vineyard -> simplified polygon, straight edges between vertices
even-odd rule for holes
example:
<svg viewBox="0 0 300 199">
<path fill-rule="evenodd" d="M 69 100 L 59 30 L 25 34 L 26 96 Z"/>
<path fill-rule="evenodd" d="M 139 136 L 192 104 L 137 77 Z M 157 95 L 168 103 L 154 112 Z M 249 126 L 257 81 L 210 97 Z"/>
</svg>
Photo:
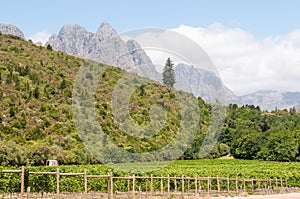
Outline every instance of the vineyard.
<svg viewBox="0 0 300 199">
<path fill-rule="evenodd" d="M 162 164 L 161 162 L 149 163 L 112 165 L 112 168 L 105 165 L 79 165 L 52 167 L 25 167 L 24 177 L 25 181 L 24 189 L 30 185 L 32 192 L 49 193 L 53 193 L 57 192 L 57 172 L 60 172 L 59 181 L 59 190 L 62 192 L 91 192 L 95 191 L 99 192 L 108 193 L 110 188 L 110 175 L 113 180 L 112 190 L 117 190 L 121 192 L 126 192 L 130 189 L 139 190 L 143 191 L 148 190 L 163 192 L 167 192 L 169 189 L 173 190 L 181 191 L 187 188 L 196 191 L 200 189 L 207 190 L 225 190 L 230 190 L 236 193 L 241 188 L 251 194 L 251 189 L 277 187 L 300 187 L 300 164 L 289 162 L 283 163 L 275 162 L 240 160 L 195 160 L 191 161 L 183 160 L 172 162 L 169 166 L 162 169 L 146 173 L 145 171 L 155 168 Z M 0 193 L 13 193 L 20 192 L 20 173 L 6 173 L 0 172 Z M 20 170 L 20 167 L 0 167 L 0 171 L 7 170 Z"/>
</svg>

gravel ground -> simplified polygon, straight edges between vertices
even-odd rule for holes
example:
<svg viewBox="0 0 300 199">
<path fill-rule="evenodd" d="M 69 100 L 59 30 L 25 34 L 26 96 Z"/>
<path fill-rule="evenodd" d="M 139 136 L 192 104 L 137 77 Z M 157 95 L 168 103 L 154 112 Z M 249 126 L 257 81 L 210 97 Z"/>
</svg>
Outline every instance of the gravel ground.
<svg viewBox="0 0 300 199">
<path fill-rule="evenodd" d="M 234 199 L 300 199 L 300 193 L 291 193 L 287 194 L 282 194 L 272 195 L 256 196 L 240 197 L 234 197 L 232 198 Z M 228 199 L 233 197 L 226 197 L 228 198 L 226 199 Z"/>
</svg>

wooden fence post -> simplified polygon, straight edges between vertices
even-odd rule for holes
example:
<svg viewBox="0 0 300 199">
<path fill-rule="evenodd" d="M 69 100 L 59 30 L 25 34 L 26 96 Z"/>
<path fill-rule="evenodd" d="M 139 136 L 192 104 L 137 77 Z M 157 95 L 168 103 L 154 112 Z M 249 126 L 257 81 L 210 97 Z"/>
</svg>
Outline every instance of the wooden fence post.
<svg viewBox="0 0 300 199">
<path fill-rule="evenodd" d="M 56 173 L 56 179 L 57 187 L 56 194 L 57 194 L 56 198 L 59 199 L 60 197 L 60 173 L 59 168 L 57 168 Z"/>
<path fill-rule="evenodd" d="M 185 187 L 184 180 L 184 176 L 182 174 L 182 196 L 184 199 L 184 190 L 185 192 L 184 188 L 185 190 L 184 185 Z"/>
<path fill-rule="evenodd" d="M 246 192 L 246 182 L 245 178 L 243 178 L 244 190 L 245 194 Z"/>
<path fill-rule="evenodd" d="M 170 198 L 170 175 L 168 174 L 167 184 L 168 194 L 168 198 Z"/>
<path fill-rule="evenodd" d="M 24 185 L 25 181 L 24 183 L 25 179 L 25 168 L 26 167 L 22 166 L 21 173 L 21 199 L 25 198 L 24 197 Z"/>
<path fill-rule="evenodd" d="M 208 177 L 207 182 L 207 188 L 208 198 L 210 195 L 210 188 L 211 190 L 210 183 L 210 177 Z"/>
<path fill-rule="evenodd" d="M 135 197 L 135 175 L 133 175 L 133 180 L 132 193 L 132 198 L 134 199 Z"/>
<path fill-rule="evenodd" d="M 227 179 L 227 191 L 229 195 L 230 189 L 230 180 L 228 176 Z"/>
<path fill-rule="evenodd" d="M 150 195 L 153 196 L 153 174 L 151 174 L 150 181 Z"/>
<path fill-rule="evenodd" d="M 220 180 L 218 175 L 217 177 L 217 187 L 218 197 L 220 197 Z"/>
<path fill-rule="evenodd" d="M 127 186 L 128 196 L 130 192 L 130 174 L 128 173 Z"/>
<path fill-rule="evenodd" d="M 239 185 L 238 187 L 239 183 L 239 180 L 237 176 L 236 179 L 236 194 L 240 193 L 239 192 Z"/>
<path fill-rule="evenodd" d="M 176 195 L 177 189 L 177 177 L 175 175 L 174 180 L 174 192 Z"/>
<path fill-rule="evenodd" d="M 145 186 L 146 198 L 148 198 L 148 188 L 149 178 L 146 178 L 145 181 Z"/>
<path fill-rule="evenodd" d="M 113 176 L 112 172 L 110 172 L 109 183 L 110 188 L 109 189 L 110 191 L 109 196 L 110 194 L 110 199 L 113 199 Z"/>
<path fill-rule="evenodd" d="M 265 192 L 268 193 L 267 184 L 267 179 L 264 180 L 265 188 Z"/>
<path fill-rule="evenodd" d="M 187 178 L 188 184 L 187 192 L 189 193 L 190 191 L 190 178 L 189 177 Z"/>
<path fill-rule="evenodd" d="M 87 198 L 88 189 L 87 185 L 88 187 L 87 176 L 86 169 L 84 169 L 84 188 L 85 198 Z"/>
<path fill-rule="evenodd" d="M 195 196 L 196 198 L 198 191 L 197 193 L 198 189 L 198 185 L 197 187 L 198 183 L 197 179 L 196 177 L 194 182 L 195 186 Z"/>
<path fill-rule="evenodd" d="M 162 175 L 160 180 L 161 190 L 161 195 L 163 195 L 163 188 L 164 190 L 163 183 L 163 178 Z"/>
<path fill-rule="evenodd" d="M 255 180 L 251 179 L 252 189 L 252 194 L 254 194 L 254 181 Z"/>
</svg>

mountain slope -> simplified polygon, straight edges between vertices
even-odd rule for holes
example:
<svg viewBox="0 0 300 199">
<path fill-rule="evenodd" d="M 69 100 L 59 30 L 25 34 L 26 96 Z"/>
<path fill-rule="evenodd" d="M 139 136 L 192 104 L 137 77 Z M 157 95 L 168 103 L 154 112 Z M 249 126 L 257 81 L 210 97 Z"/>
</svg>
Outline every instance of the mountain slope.
<svg viewBox="0 0 300 199">
<path fill-rule="evenodd" d="M 82 27 L 78 25 L 64 25 L 58 35 L 52 35 L 50 38 L 48 43 L 55 49 L 66 52 L 70 54 L 85 58 L 87 58 L 107 64 L 117 66 L 126 70 L 151 79 L 155 81 L 161 82 L 162 76 L 157 70 L 149 57 L 136 41 L 130 40 L 125 43 L 116 32 L 108 23 L 103 22 L 96 33 L 89 33 Z M 204 70 L 196 69 L 195 67 L 184 64 L 179 64 L 176 68 L 176 79 L 177 83 L 174 88 L 194 94 L 195 96 L 203 98 L 207 102 L 211 102 L 217 99 L 226 102 L 225 98 L 228 97 L 232 103 L 238 101 L 234 93 L 224 86 L 220 78 L 212 72 Z"/>
<path fill-rule="evenodd" d="M 63 163 L 69 163 L 82 162 L 86 156 L 87 153 L 76 132 L 72 120 L 71 102 L 72 82 L 82 61 L 81 59 L 67 55 L 61 52 L 56 52 L 47 50 L 43 47 L 39 47 L 18 37 L 7 35 L 0 35 L 0 92 L 1 102 L 0 109 L 1 113 L 0 118 L 0 143 L 0 164 L 33 164 L 37 165 L 44 164 L 45 159 L 51 157 L 56 158 Z"/>
<path fill-rule="evenodd" d="M 213 102 L 216 100 L 223 101 L 221 102 L 225 104 L 232 103 L 238 103 L 239 100 L 232 91 L 225 86 L 222 82 L 220 78 L 213 72 L 193 67 L 193 66 L 185 64 L 177 64 L 175 68 L 176 78 L 177 81 L 174 88 L 181 90 L 191 93 L 202 98 L 207 102 Z"/>
<path fill-rule="evenodd" d="M 1 101 L 0 108 L 0 164 L 7 165 L 20 165 L 24 164 L 33 165 L 43 165 L 46 159 L 58 159 L 61 164 L 82 164 L 87 163 L 88 152 L 86 146 L 82 143 L 74 122 L 72 104 L 73 86 L 78 70 L 87 62 L 82 59 L 61 52 L 49 50 L 26 41 L 16 36 L 1 34 L 0 39 L 0 97 Z M 96 93 L 95 99 L 89 98 L 96 107 L 97 120 L 102 129 L 106 134 L 106 141 L 102 144 L 109 157 L 110 146 L 107 141 L 113 142 L 117 146 L 131 152 L 143 152 L 159 149 L 172 140 L 179 130 L 181 117 L 179 104 L 173 100 L 175 93 L 171 92 L 164 86 L 136 75 L 131 74 L 134 81 L 144 81 L 148 82 L 145 86 L 137 87 L 129 102 L 131 118 L 140 126 L 146 126 L 151 120 L 149 113 L 156 102 L 167 109 L 166 113 L 169 119 L 165 122 L 165 126 L 153 137 L 142 139 L 128 135 L 119 127 L 119 123 L 115 121 L 112 108 L 112 96 L 117 84 L 127 73 L 122 69 L 88 61 L 96 68 L 103 68 L 105 71 L 99 80 L 100 85 Z M 182 92 L 178 94 L 184 98 L 196 100 L 192 95 Z M 94 78 L 91 74 L 87 74 L 82 77 L 87 80 Z M 86 96 L 87 90 L 79 90 L 82 97 Z M 199 99 L 199 103 L 203 105 L 204 110 L 208 109 L 204 103 Z M 92 156 L 91 162 L 96 163 L 99 162 Z M 169 155 L 164 155 L 164 159 L 173 158 Z M 193 120 L 186 122 L 190 127 Z M 207 125 L 207 121 L 203 121 L 203 127 Z M 116 99 L 124 99 L 123 95 Z M 145 134 L 150 133 L 144 130 Z M 80 104 L 85 104 L 83 100 Z"/>
</svg>

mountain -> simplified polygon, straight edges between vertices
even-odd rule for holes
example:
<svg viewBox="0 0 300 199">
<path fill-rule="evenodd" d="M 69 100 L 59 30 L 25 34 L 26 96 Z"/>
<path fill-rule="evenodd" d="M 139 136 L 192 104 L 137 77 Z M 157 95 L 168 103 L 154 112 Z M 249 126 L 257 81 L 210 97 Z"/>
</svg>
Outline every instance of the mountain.
<svg viewBox="0 0 300 199">
<path fill-rule="evenodd" d="M 145 78 L 132 73 L 128 73 L 123 69 L 106 65 L 72 56 L 66 53 L 39 46 L 13 35 L 0 34 L 0 41 L 0 141 L 0 165 L 44 165 L 46 159 L 56 159 L 62 164 L 86 164 L 88 155 L 87 146 L 81 141 L 93 141 L 93 146 L 98 148 L 90 148 L 90 151 L 101 150 L 105 160 L 97 159 L 93 155 L 98 153 L 92 153 L 91 162 L 96 163 L 110 161 L 122 161 L 133 157 L 134 152 L 142 153 L 146 151 L 159 151 L 164 153 L 160 156 L 145 153 L 144 161 L 161 160 L 171 160 L 178 150 L 177 145 L 185 144 L 184 140 L 188 140 L 189 131 L 196 132 L 199 124 L 198 120 L 190 119 L 183 124 L 189 130 L 182 132 L 182 110 L 186 118 L 192 118 L 196 115 L 190 115 L 194 111 L 184 111 L 185 108 L 197 111 L 200 102 L 202 111 L 208 112 L 208 106 L 200 99 L 196 99 L 193 95 L 179 91 L 179 95 L 187 102 L 182 107 L 177 100 L 173 100 L 176 91 L 170 91 L 164 86 L 154 81 L 147 80 L 147 84 L 142 86 L 138 82 L 145 82 Z M 130 116 L 124 117 L 114 111 L 113 107 L 122 108 L 117 102 L 125 102 L 126 110 L 130 109 Z M 77 125 L 83 121 L 84 132 L 93 132 L 87 137 L 77 130 L 83 127 Z M 96 115 L 96 124 L 86 121 L 87 116 Z M 101 139 L 94 133 L 100 127 L 105 134 Z M 129 83 L 137 83 L 133 88 L 137 88 L 128 96 Z M 81 110 L 84 117 L 81 121 L 76 118 L 77 110 Z M 91 85 L 99 85 L 92 96 L 89 89 Z M 162 147 L 171 144 L 172 148 L 172 155 Z M 206 130 L 209 122 L 202 118 L 201 125 Z M 116 155 L 115 147 L 125 149 Z M 163 112 L 166 116 L 159 113 L 160 107 L 167 107 Z M 135 81 L 127 83 L 118 83 L 130 79 Z M 136 58 L 140 56 L 135 52 L 131 52 Z M 133 121 L 138 125 L 127 125 Z M 123 129 L 131 127 L 132 131 L 127 131 Z M 92 114 L 87 113 L 92 107 Z M 104 71 L 99 77 L 99 71 Z M 158 108 L 152 106 L 158 103 Z M 177 135 L 180 139 L 174 140 Z M 142 137 L 141 133 L 148 136 Z M 150 114 L 153 110 L 156 114 Z M 79 82 L 75 81 L 78 76 Z M 152 124 L 153 120 L 158 122 Z M 125 127 L 121 128 L 124 122 Z M 192 102 L 192 106 L 187 106 Z M 197 132 L 202 133 L 201 129 Z"/>
<path fill-rule="evenodd" d="M 149 57 L 136 41 L 130 40 L 126 42 L 122 40 L 114 28 L 109 24 L 104 21 L 98 29 L 96 33 L 91 33 L 87 31 L 80 25 L 64 25 L 60 30 L 58 35 L 52 35 L 48 42 L 54 49 L 65 52 L 69 54 L 116 66 L 144 77 L 149 78 L 158 82 L 162 82 L 162 75 L 157 71 L 155 66 Z M 176 81 L 175 88 L 181 90 L 194 94 L 195 96 L 203 98 L 207 102 L 218 100 L 225 104 L 234 103 L 239 105 L 248 104 L 253 104 L 267 110 L 272 110 L 276 107 L 278 108 L 299 107 L 300 99 L 297 103 L 298 94 L 288 92 L 282 93 L 274 91 L 262 91 L 242 96 L 237 96 L 228 88 L 223 84 L 219 76 L 213 72 L 189 65 L 180 63 L 175 67 Z"/>
<path fill-rule="evenodd" d="M 96 33 L 91 33 L 87 31 L 79 25 L 64 25 L 60 30 L 58 35 L 53 35 L 50 37 L 48 42 L 54 49 L 65 52 L 69 54 L 89 59 L 110 65 L 117 66 L 121 68 L 133 68 L 134 64 L 133 58 L 129 51 L 125 42 L 119 37 L 117 33 L 109 24 L 104 22 L 98 29 Z"/>
<path fill-rule="evenodd" d="M 239 99 L 235 95 L 234 93 L 223 84 L 220 78 L 214 72 L 197 68 L 190 65 L 180 63 L 176 65 L 175 69 L 176 77 L 176 81 L 175 88 L 181 90 L 192 93 L 196 96 L 200 96 L 202 98 L 207 102 L 211 102 L 217 100 L 221 101 L 225 104 L 232 102 L 237 103 Z"/>
<path fill-rule="evenodd" d="M 24 34 L 19 28 L 13 25 L 9 24 L 0 24 L 0 32 L 4 34 L 8 34 L 20 37 L 21 38 L 25 39 Z"/>
<path fill-rule="evenodd" d="M 128 49 L 133 58 L 134 64 L 134 68 L 129 69 L 128 71 L 131 72 L 136 73 L 144 77 L 149 78 L 153 80 L 158 82 L 162 82 L 162 75 L 158 72 L 157 72 L 156 68 L 152 62 L 152 61 L 150 58 L 137 42 L 133 40 L 128 40 L 126 43 Z"/>
<path fill-rule="evenodd" d="M 149 78 L 158 82 L 162 82 L 162 75 L 157 71 L 155 66 L 149 57 L 136 41 L 130 39 L 126 42 L 121 39 L 115 29 L 109 23 L 103 22 L 95 33 L 88 32 L 86 29 L 79 25 L 73 25 L 69 24 L 62 27 L 58 35 L 53 34 L 49 39 L 48 43 L 56 50 L 65 52 L 69 54 L 120 67 L 138 75 Z M 175 67 L 176 77 L 176 81 L 175 88 L 181 90 L 192 93 L 196 96 L 200 96 L 207 102 L 214 101 L 216 98 L 224 102 L 225 104 L 234 103 L 241 105 L 252 104 L 259 106 L 264 110 L 272 110 L 276 107 L 279 109 L 293 107 L 300 108 L 300 93 L 294 92 L 262 91 L 258 91 L 253 93 L 241 96 L 237 96 L 228 88 L 223 84 L 220 78 L 213 72 L 201 69 L 185 64 L 179 64 Z M 14 25 L 6 24 L 0 24 L 0 32 L 17 36 L 24 39 L 24 35 L 22 31 Z"/>
<path fill-rule="evenodd" d="M 104 162 L 95 158 L 96 153 L 92 153 L 88 157 L 88 149 L 93 152 L 101 152 L 102 157 L 107 161 L 116 162 L 136 158 L 135 154 L 144 154 L 142 161 L 165 160 L 176 159 L 179 150 L 186 149 L 186 140 L 190 140 L 189 133 L 197 132 L 193 143 L 188 143 L 189 148 L 181 158 L 190 159 L 197 159 L 202 157 L 201 150 L 202 140 L 206 140 L 206 133 L 209 129 L 213 130 L 212 137 L 216 128 L 210 128 L 211 110 L 219 107 L 207 104 L 200 98 L 196 99 L 193 95 L 180 91 L 170 91 L 164 86 L 156 82 L 147 80 L 147 84 L 141 86 L 137 84 L 133 86 L 134 91 L 128 95 L 128 89 L 132 86 L 125 81 L 134 79 L 137 83 L 146 79 L 121 69 L 86 60 L 34 44 L 16 36 L 1 34 L 0 39 L 0 150 L 0 165 L 43 165 L 46 159 L 57 159 L 62 164 L 86 164 L 90 156 L 91 163 Z M 299 144 L 300 115 L 293 111 L 276 111 L 265 113 L 253 106 L 237 107 L 232 105 L 225 108 L 228 110 L 219 141 L 208 157 L 219 157 L 232 151 L 235 158 L 272 160 L 279 161 L 299 161 Z M 289 104 L 299 98 L 299 93 L 286 92 L 281 95 Z M 217 83 L 222 86 L 212 73 L 207 79 L 203 77 L 208 85 Z M 183 72 L 184 67 L 187 74 L 194 69 L 185 65 L 177 67 L 178 72 Z M 268 95 L 274 98 L 273 91 L 263 91 L 256 94 L 261 96 Z M 192 112 L 200 106 L 200 122 L 196 119 L 199 115 Z M 156 151 L 163 152 L 160 157 L 145 151 Z M 97 84 L 101 86 L 92 92 L 88 88 Z M 100 127 L 104 133 L 101 138 L 97 132 Z M 92 141 L 92 149 L 89 144 L 84 145 L 82 141 Z M 77 110 L 81 111 L 80 120 L 76 119 Z M 180 102 L 173 96 L 178 96 L 186 101 Z M 258 146 L 253 153 L 253 142 Z M 83 134 L 79 134 L 78 129 L 84 129 Z M 127 108 L 120 106 L 114 102 L 119 102 Z M 99 75 L 98 70 L 106 71 Z M 164 151 L 165 146 L 171 146 L 171 147 Z M 95 121 L 90 123 L 92 115 Z M 159 111 L 164 106 L 163 114 Z M 113 108 L 120 109 L 116 113 Z M 122 117 L 124 113 L 129 117 Z M 158 123 L 151 123 L 155 119 Z M 133 127 L 129 123 L 134 121 Z M 121 148 L 123 152 L 116 151 Z M 125 131 L 129 129 L 134 131 Z M 161 131 L 152 131 L 156 129 Z"/>
<path fill-rule="evenodd" d="M 300 93 L 298 92 L 282 92 L 271 90 L 262 90 L 256 92 L 245 95 L 239 97 L 240 101 L 244 104 L 246 104 L 260 106 L 262 110 L 273 110 L 277 108 L 278 109 L 288 109 L 293 107 L 298 108 L 300 107 Z"/>
<path fill-rule="evenodd" d="M 123 41 L 117 33 L 108 23 L 103 22 L 96 33 L 87 32 L 84 28 L 78 25 L 64 25 L 57 35 L 52 35 L 48 42 L 54 49 L 66 52 L 73 55 L 116 66 L 137 74 L 141 76 L 149 78 L 158 82 L 162 82 L 162 74 L 159 73 L 149 57 L 136 41 L 133 40 Z M 202 97 L 205 101 L 210 102 L 216 99 L 224 100 L 224 96 L 229 97 L 231 101 L 237 101 L 237 99 L 233 92 L 231 91 L 223 85 L 221 80 L 215 73 L 205 70 L 195 69 L 194 67 L 183 64 L 178 64 L 176 67 L 176 83 L 175 88 L 181 90 L 192 93 L 198 97 Z"/>
</svg>

